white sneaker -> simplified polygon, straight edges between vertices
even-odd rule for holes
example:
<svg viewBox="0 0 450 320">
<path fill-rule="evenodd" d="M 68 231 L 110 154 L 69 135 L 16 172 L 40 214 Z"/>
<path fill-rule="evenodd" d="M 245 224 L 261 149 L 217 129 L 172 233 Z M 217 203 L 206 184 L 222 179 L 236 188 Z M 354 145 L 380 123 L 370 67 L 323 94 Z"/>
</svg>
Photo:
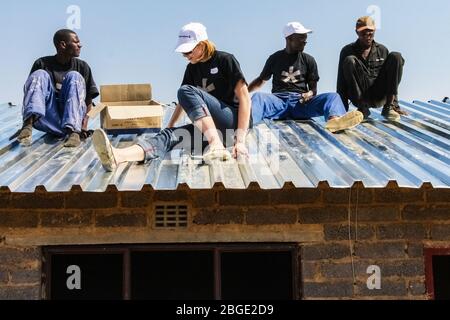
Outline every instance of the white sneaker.
<svg viewBox="0 0 450 320">
<path fill-rule="evenodd" d="M 117 168 L 117 163 L 113 151 L 112 146 L 105 132 L 101 129 L 97 129 L 94 133 L 92 139 L 95 150 L 101 162 L 104 169 L 108 172 L 114 172 Z"/>
</svg>

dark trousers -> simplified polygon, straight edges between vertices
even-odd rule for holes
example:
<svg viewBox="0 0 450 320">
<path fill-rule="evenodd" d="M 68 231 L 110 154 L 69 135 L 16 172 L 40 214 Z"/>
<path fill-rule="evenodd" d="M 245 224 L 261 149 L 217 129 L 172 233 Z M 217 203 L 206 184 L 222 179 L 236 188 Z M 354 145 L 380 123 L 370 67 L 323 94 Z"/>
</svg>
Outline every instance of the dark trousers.
<svg viewBox="0 0 450 320">
<path fill-rule="evenodd" d="M 375 78 L 371 77 L 368 68 L 355 56 L 349 56 L 344 61 L 343 67 L 345 80 L 347 89 L 346 95 L 355 105 L 359 107 L 363 104 L 369 107 L 380 107 L 388 95 L 398 95 L 398 88 L 402 78 L 403 68 L 405 62 L 400 53 L 392 52 L 388 56 L 385 62 L 381 68 L 378 77 Z"/>
</svg>

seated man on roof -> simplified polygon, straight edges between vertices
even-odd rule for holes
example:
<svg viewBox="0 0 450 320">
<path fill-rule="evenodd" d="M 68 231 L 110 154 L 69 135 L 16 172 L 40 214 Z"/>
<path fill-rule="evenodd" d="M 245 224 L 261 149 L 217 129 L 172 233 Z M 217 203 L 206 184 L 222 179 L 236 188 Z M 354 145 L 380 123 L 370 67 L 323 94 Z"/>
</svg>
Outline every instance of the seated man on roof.
<svg viewBox="0 0 450 320">
<path fill-rule="evenodd" d="M 401 116 L 408 114 L 400 109 L 397 98 L 398 92 L 398 88 L 402 78 L 403 68 L 405 62 L 401 54 L 396 52 L 389 53 L 388 49 L 384 46 L 374 41 L 376 26 L 374 20 L 370 17 L 366 16 L 358 19 L 356 26 L 356 32 L 359 40 L 344 47 L 340 54 L 337 85 L 337 91 L 341 96 L 344 103 L 348 110 L 349 104 L 348 99 L 364 114 L 365 118 L 370 117 L 370 112 L 369 108 L 375 108 L 384 106 L 382 112 L 382 116 L 389 120 L 394 121 L 400 120 Z"/>
<path fill-rule="evenodd" d="M 24 87 L 23 116 L 23 128 L 14 136 L 23 145 L 31 144 L 32 128 L 57 136 L 66 137 L 65 147 L 72 148 L 80 146 L 80 135 L 85 136 L 87 132 L 88 119 L 87 114 L 92 106 L 92 100 L 99 95 L 90 67 L 87 63 L 79 59 L 82 46 L 77 34 L 71 30 L 63 29 L 56 32 L 53 41 L 57 51 L 57 55 L 40 58 L 34 64 Z"/>
<path fill-rule="evenodd" d="M 311 31 L 298 22 L 291 22 L 284 27 L 284 36 L 286 40 L 286 47 L 270 56 L 261 74 L 249 86 L 249 92 L 255 91 L 263 86 L 273 76 L 273 85 L 272 94 L 262 93 L 255 93 L 252 98 L 252 112 L 254 123 L 257 124 L 265 119 L 280 120 L 290 119 L 299 120 L 306 120 L 316 117 L 324 116 L 327 122 L 326 127 L 329 131 L 334 132 L 352 128 L 360 124 L 363 119 L 363 115 L 359 111 L 347 112 L 338 94 L 332 93 L 317 95 L 317 84 L 319 80 L 319 74 L 315 59 L 304 52 L 308 35 Z"/>
</svg>

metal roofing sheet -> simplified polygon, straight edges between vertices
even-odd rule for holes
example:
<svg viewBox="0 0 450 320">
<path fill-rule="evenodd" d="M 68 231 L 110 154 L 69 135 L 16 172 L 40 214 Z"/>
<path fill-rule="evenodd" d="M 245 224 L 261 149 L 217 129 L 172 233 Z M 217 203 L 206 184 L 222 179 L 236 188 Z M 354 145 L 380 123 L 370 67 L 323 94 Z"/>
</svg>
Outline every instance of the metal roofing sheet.
<svg viewBox="0 0 450 320">
<path fill-rule="evenodd" d="M 7 187 L 13 192 L 34 192 L 36 187 L 43 186 L 49 191 L 68 191 L 74 186 L 80 186 L 86 192 L 102 192 L 110 185 L 114 185 L 121 191 L 141 190 L 144 185 L 151 185 L 154 189 L 174 190 L 181 184 L 186 184 L 193 189 L 209 189 L 219 182 L 229 189 L 245 189 L 251 183 L 258 183 L 262 189 L 280 189 L 289 181 L 299 188 L 313 188 L 323 181 L 327 181 L 331 187 L 351 187 L 356 182 L 361 182 L 367 187 L 383 188 L 391 181 L 395 181 L 402 187 L 420 188 L 424 183 L 430 183 L 436 188 L 450 188 L 450 104 L 433 100 L 429 102 L 416 101 L 412 103 L 401 101 L 401 106 L 412 114 L 398 122 L 385 122 L 377 109 L 373 111 L 373 120 L 347 132 L 333 135 L 326 131 L 323 120 L 267 122 L 258 126 L 249 134 L 248 143 L 251 155 L 248 162 L 239 164 L 234 161 L 227 163 L 208 166 L 194 161 L 185 150 L 174 150 L 164 159 L 154 161 L 146 165 L 131 163 L 120 165 L 116 173 L 106 173 L 102 168 L 89 141 L 74 150 L 63 148 L 61 141 L 34 130 L 32 147 L 25 148 L 7 139 L 21 127 L 20 107 L 0 105 L 0 186 Z M 111 137 L 114 146 L 125 147 L 136 141 L 137 135 L 122 135 Z M 97 120 L 91 126 L 99 125 Z"/>
</svg>

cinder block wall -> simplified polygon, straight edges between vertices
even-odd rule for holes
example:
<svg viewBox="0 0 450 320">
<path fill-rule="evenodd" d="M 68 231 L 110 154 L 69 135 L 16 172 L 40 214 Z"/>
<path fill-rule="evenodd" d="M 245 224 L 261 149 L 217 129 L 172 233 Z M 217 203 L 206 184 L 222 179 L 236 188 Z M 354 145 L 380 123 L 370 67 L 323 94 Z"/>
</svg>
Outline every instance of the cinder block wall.
<svg viewBox="0 0 450 320">
<path fill-rule="evenodd" d="M 41 298 L 41 252 L 39 248 L 31 247 L 13 247 L 2 245 L 0 245 L 0 300 L 36 300 Z"/>
<path fill-rule="evenodd" d="M 392 183 L 385 189 L 365 189 L 357 184 L 351 189 L 332 189 L 322 183 L 317 189 L 296 189 L 292 184 L 279 191 L 264 191 L 253 185 L 247 190 L 227 190 L 218 184 L 213 190 L 193 191 L 182 185 L 177 191 L 155 191 L 148 186 L 140 192 L 119 192 L 113 187 L 102 193 L 84 193 L 78 187 L 67 193 L 48 193 L 39 187 L 34 194 L 13 194 L 7 190 L 0 190 L 0 299 L 41 299 L 41 246 L 61 245 L 172 243 L 274 242 L 297 243 L 300 248 L 300 294 L 305 299 L 427 299 L 425 283 L 424 247 L 450 248 L 450 190 L 433 188 L 427 185 L 420 189 L 402 189 Z M 188 228 L 163 230 L 153 228 L 155 204 L 187 204 L 190 210 Z M 369 275 L 365 272 L 371 264 L 382 268 L 382 290 L 368 290 L 366 284 Z M 349 239 L 349 219 L 351 227 L 351 243 Z"/>
</svg>

